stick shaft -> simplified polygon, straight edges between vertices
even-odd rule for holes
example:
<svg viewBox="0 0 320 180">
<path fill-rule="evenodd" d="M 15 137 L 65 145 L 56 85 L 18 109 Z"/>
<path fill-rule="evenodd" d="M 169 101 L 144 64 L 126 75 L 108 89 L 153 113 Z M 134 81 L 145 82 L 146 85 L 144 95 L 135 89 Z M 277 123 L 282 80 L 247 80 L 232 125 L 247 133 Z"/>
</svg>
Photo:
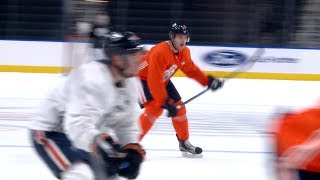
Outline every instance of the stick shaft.
<svg viewBox="0 0 320 180">
<path fill-rule="evenodd" d="M 229 73 L 224 77 L 222 78 L 227 80 L 233 78 L 237 76 L 245 71 L 249 70 L 253 65 L 256 59 L 261 57 L 265 52 L 265 49 L 263 48 L 259 48 L 251 55 L 243 66 L 241 66 L 235 70 Z M 206 89 L 197 94 L 184 102 L 181 105 L 177 106 L 177 109 L 179 109 L 187 104 L 200 96 L 209 90 L 211 88 L 206 88 Z"/>
</svg>

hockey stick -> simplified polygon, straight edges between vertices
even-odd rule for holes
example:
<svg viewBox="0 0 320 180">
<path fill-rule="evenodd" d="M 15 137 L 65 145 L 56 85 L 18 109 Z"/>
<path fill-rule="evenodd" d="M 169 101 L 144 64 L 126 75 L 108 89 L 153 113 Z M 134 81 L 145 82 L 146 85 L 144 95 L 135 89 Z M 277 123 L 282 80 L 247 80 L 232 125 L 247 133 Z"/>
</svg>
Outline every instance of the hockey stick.
<svg viewBox="0 0 320 180">
<path fill-rule="evenodd" d="M 243 65 L 239 67 L 235 70 L 229 73 L 221 79 L 224 79 L 224 82 L 228 81 L 229 79 L 233 78 L 246 71 L 250 69 L 254 64 L 256 59 L 260 58 L 265 52 L 265 49 L 263 48 L 259 48 L 247 59 Z M 189 99 L 184 102 L 180 105 L 177 106 L 177 109 L 179 109 L 187 104 L 200 96 L 206 92 L 210 90 L 210 89 L 208 86 L 207 88 Z"/>
<path fill-rule="evenodd" d="M 223 78 L 223 79 L 228 80 L 232 78 L 234 78 L 240 74 L 250 69 L 251 69 L 251 68 L 254 64 L 256 60 L 257 59 L 258 59 L 265 53 L 265 49 L 264 48 L 260 48 L 258 49 L 246 60 L 244 64 L 235 70 L 231 72 L 224 77 Z"/>
</svg>

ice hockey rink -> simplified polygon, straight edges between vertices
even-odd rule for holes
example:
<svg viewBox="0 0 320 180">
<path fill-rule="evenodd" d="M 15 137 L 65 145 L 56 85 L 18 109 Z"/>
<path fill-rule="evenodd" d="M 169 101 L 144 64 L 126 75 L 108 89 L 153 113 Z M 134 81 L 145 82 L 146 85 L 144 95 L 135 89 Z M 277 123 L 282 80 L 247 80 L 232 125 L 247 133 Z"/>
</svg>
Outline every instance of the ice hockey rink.
<svg viewBox="0 0 320 180">
<path fill-rule="evenodd" d="M 217 92 L 208 92 L 191 102 L 187 106 L 190 128 L 190 142 L 203 148 L 203 158 L 199 159 L 182 158 L 178 148 L 178 144 L 171 124 L 171 120 L 163 116 L 158 120 L 151 131 L 142 142 L 147 151 L 147 157 L 140 173 L 139 180 L 175 180 L 179 179 L 190 180 L 198 179 L 205 180 L 273 180 L 272 163 L 272 151 L 270 137 L 266 131 L 271 118 L 269 118 L 276 107 L 283 107 L 296 108 L 305 107 L 315 104 L 319 99 L 320 83 L 315 81 L 254 80 L 240 79 L 234 79 L 226 82 L 224 88 Z M 57 83 L 64 78 L 61 74 L 0 73 L 0 165 L 1 171 L 0 180 L 53 180 L 54 178 L 38 157 L 30 146 L 28 128 L 29 123 L 37 113 L 37 107 L 48 91 Z M 185 78 L 172 78 L 185 101 L 204 89 L 192 80 Z M 137 107 L 137 116 L 140 111 Z"/>
</svg>

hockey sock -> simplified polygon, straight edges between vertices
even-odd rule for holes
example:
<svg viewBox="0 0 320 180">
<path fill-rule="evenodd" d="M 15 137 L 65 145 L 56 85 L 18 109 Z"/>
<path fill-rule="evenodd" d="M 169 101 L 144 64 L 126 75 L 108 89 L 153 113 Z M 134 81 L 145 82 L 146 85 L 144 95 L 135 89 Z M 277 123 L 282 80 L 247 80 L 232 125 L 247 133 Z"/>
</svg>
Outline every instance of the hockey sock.
<svg viewBox="0 0 320 180">
<path fill-rule="evenodd" d="M 145 111 L 145 113 L 141 114 L 139 118 L 139 121 L 140 127 L 142 131 L 139 137 L 139 141 L 141 141 L 143 138 L 148 132 L 152 127 L 154 123 L 158 118 L 160 116 L 156 116 L 149 114 L 148 115 Z"/>
<path fill-rule="evenodd" d="M 179 139 L 180 140 L 188 140 L 189 138 L 189 132 L 188 121 L 186 113 L 186 109 L 185 106 L 182 106 L 179 110 L 177 116 L 172 118 L 172 123 Z M 181 105 L 183 102 L 181 100 L 177 102 L 176 101 L 175 105 Z"/>
<path fill-rule="evenodd" d="M 150 103 L 146 103 L 144 104 L 145 108 L 145 112 L 140 115 L 139 120 L 140 127 L 142 131 L 140 135 L 139 140 L 141 141 L 145 135 L 146 135 L 153 125 L 154 123 L 159 117 L 162 114 L 163 110 L 162 108 L 155 105 L 155 102 L 154 104 L 152 100 Z"/>
<path fill-rule="evenodd" d="M 180 140 L 188 140 L 189 138 L 188 120 L 186 117 L 186 115 L 181 115 L 183 116 L 180 116 L 172 118 L 172 123 L 179 139 Z"/>
</svg>

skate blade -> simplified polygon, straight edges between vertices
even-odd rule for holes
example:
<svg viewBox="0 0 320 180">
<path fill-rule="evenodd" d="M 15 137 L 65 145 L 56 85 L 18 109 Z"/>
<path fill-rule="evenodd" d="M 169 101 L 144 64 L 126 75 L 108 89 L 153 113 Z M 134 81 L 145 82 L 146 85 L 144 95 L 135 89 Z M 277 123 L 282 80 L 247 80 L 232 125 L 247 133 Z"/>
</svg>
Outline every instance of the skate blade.
<svg viewBox="0 0 320 180">
<path fill-rule="evenodd" d="M 191 158 L 201 158 L 204 156 L 201 154 L 193 154 L 186 152 L 182 152 L 182 156 L 184 157 Z"/>
</svg>

